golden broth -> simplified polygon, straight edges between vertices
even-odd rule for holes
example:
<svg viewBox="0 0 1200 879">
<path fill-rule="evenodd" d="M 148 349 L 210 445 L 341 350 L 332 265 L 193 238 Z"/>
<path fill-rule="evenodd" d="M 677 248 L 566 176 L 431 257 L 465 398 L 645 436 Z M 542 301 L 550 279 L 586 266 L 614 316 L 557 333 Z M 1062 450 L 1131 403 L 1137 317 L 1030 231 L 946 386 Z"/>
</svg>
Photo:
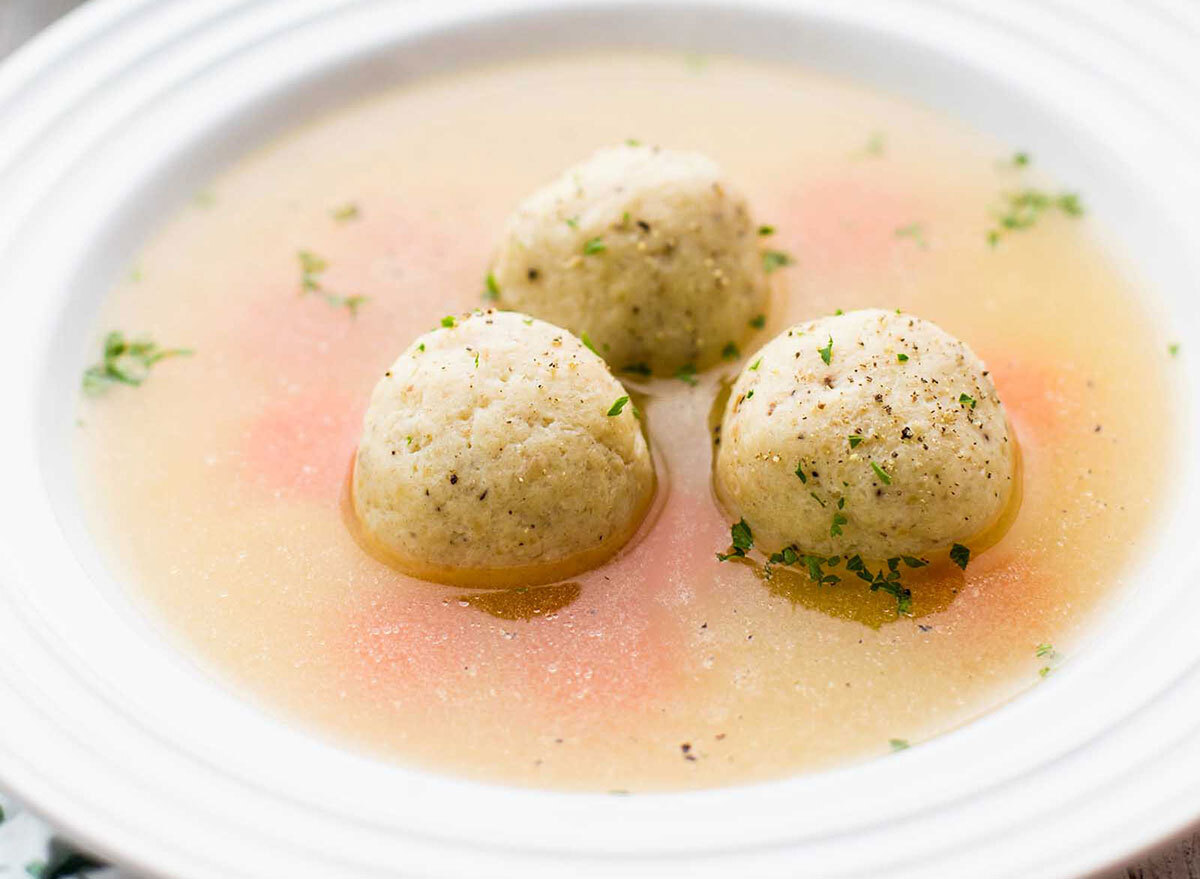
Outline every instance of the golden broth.
<svg viewBox="0 0 1200 879">
<path fill-rule="evenodd" d="M 801 71 L 723 59 L 599 55 L 555 59 L 431 80 L 355 104 L 243 159 L 162 227 L 103 305 L 95 334 L 115 329 L 194 349 L 194 356 L 162 361 L 141 388 L 118 387 L 81 403 L 78 458 L 92 523 L 114 564 L 160 619 L 214 669 L 255 699 L 337 740 L 392 760 L 516 784 L 607 790 L 686 788 L 770 778 L 888 752 L 892 740 L 914 743 L 960 724 L 1031 686 L 1063 657 L 1103 598 L 1120 586 L 1163 480 L 1159 425 L 1169 424 L 1163 375 L 1168 355 L 1135 305 L 1136 294 L 1091 239 L 1088 222 L 1054 210 L 991 247 L 986 238 L 1002 193 L 1038 182 L 1033 170 L 1013 166 L 1011 148 L 900 99 Z M 895 600 L 854 579 L 819 589 L 803 573 L 780 572 L 766 582 L 752 566 L 715 561 L 729 543 L 729 523 L 711 497 L 709 410 L 737 362 L 701 374 L 699 383 L 634 381 L 660 468 L 658 504 L 638 541 L 612 561 L 567 583 L 498 593 L 421 583 L 396 573 L 361 550 L 342 520 L 346 476 L 370 389 L 401 349 L 445 314 L 478 306 L 488 259 L 506 215 L 526 193 L 600 146 L 629 139 L 707 152 L 721 163 L 797 263 L 777 272 L 773 311 L 745 354 L 791 323 L 842 308 L 899 307 L 931 319 L 967 341 L 988 363 L 1023 448 L 1024 500 L 1008 534 L 962 572 L 944 567 L 910 574 L 914 616 L 897 618 Z M 301 290 L 301 249 L 327 260 L 316 290 Z M 366 295 L 356 314 L 332 296 Z"/>
</svg>

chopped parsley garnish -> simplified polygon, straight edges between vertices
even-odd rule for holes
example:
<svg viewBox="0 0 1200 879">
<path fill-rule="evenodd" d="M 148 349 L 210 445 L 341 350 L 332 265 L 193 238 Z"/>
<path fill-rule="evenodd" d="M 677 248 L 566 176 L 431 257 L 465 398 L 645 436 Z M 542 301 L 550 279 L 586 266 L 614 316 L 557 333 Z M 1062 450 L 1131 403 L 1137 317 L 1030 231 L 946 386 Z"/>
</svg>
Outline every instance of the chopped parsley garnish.
<svg viewBox="0 0 1200 879">
<path fill-rule="evenodd" d="M 950 550 L 949 557 L 952 562 L 964 570 L 967 568 L 970 558 L 970 551 L 968 547 L 955 543 Z"/>
<path fill-rule="evenodd" d="M 836 511 L 833 515 L 830 528 L 830 536 L 833 537 L 841 536 L 843 533 L 843 526 L 848 523 L 848 519 L 841 511 Z"/>
<path fill-rule="evenodd" d="M 900 751 L 907 749 L 911 746 L 906 739 L 893 738 L 889 740 L 889 745 L 893 752 Z"/>
<path fill-rule="evenodd" d="M 348 309 L 352 316 L 356 316 L 359 308 L 363 303 L 367 301 L 367 297 L 360 295 L 344 296 L 326 293 L 324 297 L 327 303 L 335 307 L 344 307 Z"/>
<path fill-rule="evenodd" d="M 685 364 L 679 367 L 674 376 L 677 379 L 695 387 L 698 381 L 696 377 L 696 367 L 692 364 Z"/>
<path fill-rule="evenodd" d="M 827 345 L 817 350 L 822 360 L 826 365 L 830 365 L 831 361 L 833 346 L 833 341 L 831 336 L 829 336 Z"/>
<path fill-rule="evenodd" d="M 897 361 L 901 363 L 907 362 L 909 359 L 909 355 L 902 353 L 897 353 Z"/>
<path fill-rule="evenodd" d="M 758 371 L 762 361 L 762 357 L 758 357 L 754 362 L 749 368 L 750 371 Z"/>
<path fill-rule="evenodd" d="M 870 585 L 871 591 L 885 591 L 897 599 L 897 612 L 903 615 L 911 612 L 911 591 L 900 583 L 901 575 L 899 568 L 901 557 L 893 557 L 886 560 L 886 568 L 873 572 L 865 564 L 860 556 L 856 555 L 846 560 L 847 570 L 852 571 L 859 578 Z"/>
<path fill-rule="evenodd" d="M 1039 677 L 1044 678 L 1050 674 L 1052 670 L 1050 666 L 1044 666 L 1038 670 Z"/>
<path fill-rule="evenodd" d="M 615 400 L 615 401 L 609 409 L 607 413 L 608 417 L 614 417 L 620 415 L 624 407 L 629 401 L 630 399 L 628 395 L 623 395 Z"/>
<path fill-rule="evenodd" d="M 764 271 L 769 274 L 779 269 L 793 264 L 793 259 L 788 253 L 777 250 L 766 250 L 762 255 Z"/>
<path fill-rule="evenodd" d="M 420 352 L 424 352 L 426 349 L 425 343 L 421 342 L 418 346 L 417 350 Z"/>
<path fill-rule="evenodd" d="M 835 556 L 827 559 L 820 556 L 807 555 L 802 557 L 811 580 L 819 585 L 835 585 L 841 582 L 841 576 L 824 571 L 826 566 L 835 567 L 840 563 L 840 558 Z"/>
<path fill-rule="evenodd" d="M 588 333 L 585 331 L 580 335 L 580 339 L 584 346 L 599 356 L 599 352 L 593 343 Z"/>
<path fill-rule="evenodd" d="M 904 226 L 896 228 L 894 235 L 898 238 L 911 238 L 919 247 L 927 249 L 928 243 L 924 236 L 923 225 L 914 222 Z"/>
<path fill-rule="evenodd" d="M 1180 350 L 1180 343 L 1172 343 L 1167 346 L 1168 352 L 1170 356 L 1174 357 L 1178 355 Z"/>
<path fill-rule="evenodd" d="M 852 434 L 848 436 L 848 441 L 851 449 L 853 449 L 863 442 L 864 438 L 862 435 L 856 434 Z"/>
<path fill-rule="evenodd" d="M 929 564 L 928 560 L 911 556 L 901 556 L 900 558 L 907 567 L 916 569 L 923 567 Z"/>
<path fill-rule="evenodd" d="M 820 506 L 824 508 L 826 506 L 826 502 L 819 497 L 815 492 L 810 491 L 810 495 Z"/>
<path fill-rule="evenodd" d="M 568 226 L 573 229 L 578 227 L 578 216 L 566 218 L 565 222 Z"/>
<path fill-rule="evenodd" d="M 958 401 L 963 406 L 972 409 L 976 408 L 977 402 L 972 396 L 964 392 L 960 394 Z"/>
<path fill-rule="evenodd" d="M 641 146 L 641 141 L 636 139 L 628 138 L 625 142 L 626 145 L 632 147 L 637 147 Z"/>
<path fill-rule="evenodd" d="M 320 277 L 328 267 L 328 263 L 322 258 L 308 250 L 302 250 L 297 253 L 301 269 L 301 294 L 319 293 L 328 305 L 335 307 L 346 307 L 352 316 L 357 315 L 358 308 L 367 301 L 367 297 L 360 295 L 344 296 L 326 291 L 321 281 Z"/>
<path fill-rule="evenodd" d="M 772 554 L 769 558 L 769 564 L 781 564 L 787 566 L 795 565 L 799 560 L 800 556 L 797 550 L 794 546 L 789 546 L 778 552 Z"/>
<path fill-rule="evenodd" d="M 103 393 L 116 383 L 139 387 L 146 379 L 152 367 L 160 361 L 169 357 L 188 356 L 194 353 L 188 349 L 164 349 L 154 342 L 144 337 L 128 340 L 120 331 L 112 331 L 105 337 L 101 361 L 84 371 L 82 383 L 85 393 L 96 395 Z"/>
<path fill-rule="evenodd" d="M 595 237 L 585 242 L 583 249 L 584 255 L 592 255 L 606 251 L 607 246 L 602 237 Z"/>
<path fill-rule="evenodd" d="M 726 344 L 722 350 L 721 355 L 723 359 L 731 360 L 735 360 L 741 355 L 738 346 L 732 341 Z"/>
<path fill-rule="evenodd" d="M 647 377 L 651 375 L 652 371 L 648 365 L 643 362 L 628 364 L 621 369 L 621 372 L 639 375 Z"/>
<path fill-rule="evenodd" d="M 334 220 L 338 222 L 345 222 L 356 219 L 360 216 L 360 210 L 357 204 L 352 203 L 348 203 L 331 211 L 331 215 Z"/>
<path fill-rule="evenodd" d="M 890 485 L 892 481 L 891 476 L 879 466 L 876 462 L 872 461 L 871 466 L 876 475 L 884 485 Z"/>
<path fill-rule="evenodd" d="M 1043 658 L 1051 655 L 1055 653 L 1053 645 L 1046 643 L 1041 643 L 1037 645 L 1035 653 L 1038 658 Z"/>
<path fill-rule="evenodd" d="M 447 315 L 441 319 L 440 324 L 442 328 L 452 328 L 456 326 L 456 318 L 452 315 Z"/>
<path fill-rule="evenodd" d="M 745 399 L 751 399 L 754 395 L 754 389 L 750 389 L 747 393 L 746 392 Z"/>
<path fill-rule="evenodd" d="M 753 548 L 753 537 L 750 527 L 743 517 L 736 523 L 731 526 L 731 547 L 728 553 L 717 553 L 718 560 L 725 561 L 731 558 L 741 558 L 746 556 L 747 551 Z"/>
<path fill-rule="evenodd" d="M 765 224 L 758 226 L 757 235 L 765 237 L 773 235 L 776 231 L 774 226 Z"/>
<path fill-rule="evenodd" d="M 298 252 L 298 258 L 300 262 L 302 275 L 302 285 L 305 290 L 316 290 L 320 288 L 317 277 L 327 269 L 328 265 L 324 259 L 307 250 L 303 250 Z"/>
<path fill-rule="evenodd" d="M 990 244 L 996 245 L 1002 236 L 1007 233 L 1032 227 L 1046 213 L 1057 210 L 1069 217 L 1079 217 L 1085 212 L 1078 194 L 1069 192 L 1053 195 L 1036 189 L 1026 189 L 1005 194 L 1000 208 L 995 211 L 996 226 L 989 230 L 987 238 Z"/>
<path fill-rule="evenodd" d="M 1031 156 L 1026 152 L 1021 151 L 1014 154 L 1011 161 L 1012 165 L 1018 167 L 1024 167 L 1029 165 L 1031 161 Z"/>
<path fill-rule="evenodd" d="M 731 539 L 734 547 L 744 551 L 753 548 L 753 539 L 752 532 L 748 524 L 744 519 L 741 519 L 731 527 Z"/>
<path fill-rule="evenodd" d="M 808 480 L 807 476 L 804 471 L 804 465 L 802 461 L 797 464 L 795 475 L 800 479 L 802 483 L 806 484 Z"/>
<path fill-rule="evenodd" d="M 485 290 L 483 296 L 484 300 L 494 301 L 499 299 L 500 295 L 500 289 L 493 272 L 487 272 L 485 279 Z"/>
<path fill-rule="evenodd" d="M 766 325 L 766 318 L 765 314 L 759 314 L 750 320 L 749 324 L 752 328 L 761 329 Z"/>
</svg>

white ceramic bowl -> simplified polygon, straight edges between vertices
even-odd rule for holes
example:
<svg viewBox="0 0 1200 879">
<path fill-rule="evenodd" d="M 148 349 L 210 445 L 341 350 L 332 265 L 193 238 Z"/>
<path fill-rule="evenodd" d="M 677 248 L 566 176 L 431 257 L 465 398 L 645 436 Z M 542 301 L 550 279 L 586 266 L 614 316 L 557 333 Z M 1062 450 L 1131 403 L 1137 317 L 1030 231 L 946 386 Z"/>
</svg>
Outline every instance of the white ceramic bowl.
<svg viewBox="0 0 1200 879">
<path fill-rule="evenodd" d="M 1200 589 L 1197 385 L 1186 373 L 1195 355 L 1200 265 L 1200 7 L 1179 2 L 863 0 L 853 3 L 520 2 L 462 5 L 344 0 L 100 0 L 55 27 L 0 68 L 0 307 L 5 330 L 0 359 L 4 401 L 0 456 L 0 776 L 4 785 L 96 851 L 152 875 L 173 877 L 596 876 L 1070 877 L 1112 862 L 1177 829 L 1200 813 Z M 1163 443 L 1176 478 L 1132 586 L 1075 659 L 1033 691 L 969 726 L 886 760 L 765 784 L 697 793 L 624 797 L 534 792 L 471 783 L 377 763 L 318 741 L 238 700 L 166 645 L 101 565 L 78 515 L 68 444 L 86 335 L 99 300 L 147 232 L 218 167 L 296 121 L 358 94 L 429 72 L 550 50 L 614 45 L 729 52 L 801 62 L 915 97 L 1036 152 L 1040 166 L 1084 193 L 1115 251 L 1126 256 L 1152 293 L 1148 306 L 1183 344 L 1178 393 L 1182 441 Z"/>
</svg>

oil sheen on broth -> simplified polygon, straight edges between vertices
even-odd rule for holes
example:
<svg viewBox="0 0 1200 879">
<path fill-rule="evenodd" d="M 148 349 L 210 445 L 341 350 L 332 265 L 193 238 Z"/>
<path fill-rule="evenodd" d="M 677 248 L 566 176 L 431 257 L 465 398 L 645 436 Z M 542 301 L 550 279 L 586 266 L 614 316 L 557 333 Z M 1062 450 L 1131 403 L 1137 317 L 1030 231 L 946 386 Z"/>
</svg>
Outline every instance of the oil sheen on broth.
<svg viewBox="0 0 1200 879">
<path fill-rule="evenodd" d="M 347 745 L 393 760 L 486 779 L 544 787 L 636 791 L 743 783 L 877 756 L 953 728 L 1023 691 L 1067 658 L 1096 607 L 1123 582 L 1163 479 L 1155 425 L 1168 424 L 1165 347 L 1136 307 L 1135 292 L 1094 243 L 1089 219 L 1051 205 L 1031 225 L 987 240 L 1006 192 L 1052 187 L 1006 145 L 900 99 L 801 71 L 713 57 L 701 66 L 675 56 L 577 56 L 468 73 L 391 91 L 328 116 L 251 155 L 215 179 L 148 241 L 100 309 L 95 339 L 115 328 L 195 351 L 157 364 L 145 384 L 82 398 L 77 450 L 83 493 L 109 562 L 202 663 L 255 700 Z M 446 314 L 480 306 L 486 269 L 508 212 L 529 192 L 601 146 L 632 139 L 709 154 L 748 196 L 759 221 L 776 227 L 768 245 L 795 259 L 773 273 L 768 321 L 740 354 L 689 380 L 623 378 L 642 408 L 658 471 L 658 500 L 638 538 L 612 561 L 566 583 L 501 593 L 433 585 L 400 575 L 361 551 L 344 523 L 346 481 L 371 387 L 399 352 Z M 716 562 L 731 533 L 711 491 L 710 412 L 748 353 L 793 322 L 860 307 L 900 308 L 934 321 L 969 344 L 987 363 L 1022 449 L 1023 503 L 1006 536 L 962 571 L 914 578 L 911 616 L 898 617 L 895 599 L 854 579 L 823 588 L 789 572 L 764 582 L 750 566 Z"/>
</svg>

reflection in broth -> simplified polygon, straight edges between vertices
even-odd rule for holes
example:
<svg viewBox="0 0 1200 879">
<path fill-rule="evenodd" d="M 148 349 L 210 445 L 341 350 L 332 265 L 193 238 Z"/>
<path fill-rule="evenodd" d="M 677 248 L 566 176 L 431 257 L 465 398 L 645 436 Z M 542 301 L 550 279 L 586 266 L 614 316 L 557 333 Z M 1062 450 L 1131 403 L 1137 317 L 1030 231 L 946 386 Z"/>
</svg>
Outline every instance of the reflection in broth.
<svg viewBox="0 0 1200 879">
<path fill-rule="evenodd" d="M 459 597 L 459 602 L 497 618 L 508 620 L 522 620 L 527 621 L 554 613 L 563 609 L 575 602 L 581 594 L 581 585 L 577 582 L 566 582 L 547 586 L 514 588 L 467 594 Z"/>
</svg>

